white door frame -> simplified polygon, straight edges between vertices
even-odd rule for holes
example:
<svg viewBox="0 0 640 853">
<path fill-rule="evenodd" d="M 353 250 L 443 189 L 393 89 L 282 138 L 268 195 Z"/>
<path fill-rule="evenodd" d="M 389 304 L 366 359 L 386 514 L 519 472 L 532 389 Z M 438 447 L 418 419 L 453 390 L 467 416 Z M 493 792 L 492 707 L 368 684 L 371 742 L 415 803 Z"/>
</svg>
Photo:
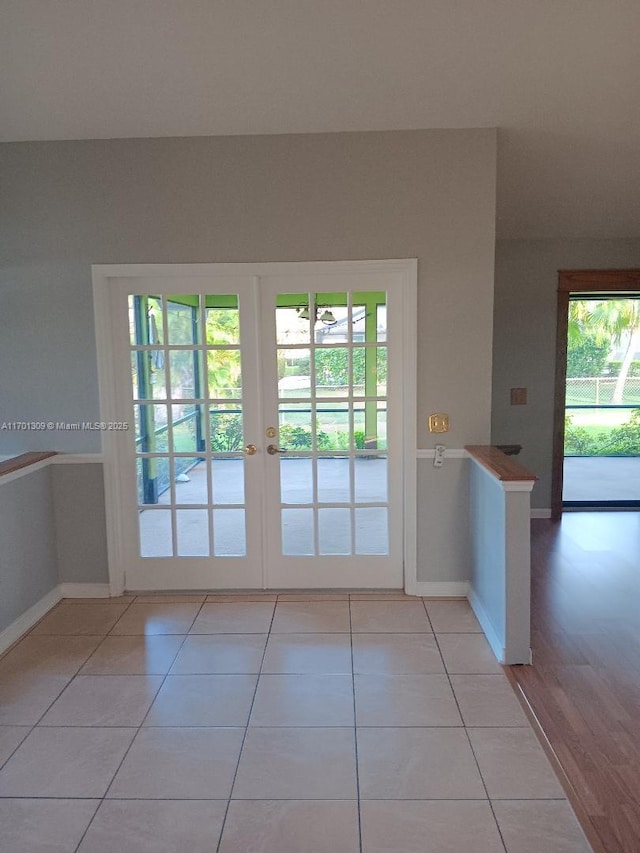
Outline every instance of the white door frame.
<svg viewBox="0 0 640 853">
<path fill-rule="evenodd" d="M 401 281 L 404 323 L 402 347 L 403 366 L 402 400 L 403 410 L 403 492 L 404 588 L 407 593 L 415 594 L 417 579 L 416 539 L 417 535 L 416 500 L 416 466 L 415 457 L 417 404 L 417 259 L 401 259 L 395 260 L 214 264 L 125 264 L 92 266 L 93 291 L 101 420 L 107 423 L 117 419 L 117 389 L 111 354 L 116 343 L 110 301 L 109 283 L 115 278 L 151 277 L 210 278 L 218 276 L 302 276 L 330 274 L 396 273 Z M 125 588 L 125 573 L 124 548 L 120 536 L 122 525 L 121 508 L 117 497 L 122 487 L 116 452 L 116 433 L 105 429 L 102 433 L 109 578 L 111 595 L 121 594 Z"/>
</svg>

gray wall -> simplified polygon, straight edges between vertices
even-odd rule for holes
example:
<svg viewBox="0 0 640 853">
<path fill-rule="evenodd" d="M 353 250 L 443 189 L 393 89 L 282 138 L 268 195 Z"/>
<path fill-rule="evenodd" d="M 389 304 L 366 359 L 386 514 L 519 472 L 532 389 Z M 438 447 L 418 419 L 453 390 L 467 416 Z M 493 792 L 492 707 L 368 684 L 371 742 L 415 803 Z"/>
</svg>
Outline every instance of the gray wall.
<svg viewBox="0 0 640 853">
<path fill-rule="evenodd" d="M 90 583 L 109 583 L 108 571 L 104 493 L 103 466 L 97 463 L 53 465 L 52 470 L 52 480 L 56 534 L 56 550 L 59 582 Z"/>
<path fill-rule="evenodd" d="M 498 241 L 496 247 L 495 293 L 494 321 L 492 443 L 520 443 L 524 447 L 519 460 L 541 479 L 534 488 L 531 501 L 533 507 L 550 508 L 556 324 L 556 295 L 559 269 L 622 268 L 640 267 L 640 239 L 634 240 L 578 240 Z M 508 389 L 520 386 L 528 387 L 528 406 L 510 406 Z"/>
<path fill-rule="evenodd" d="M 463 458 L 447 458 L 441 468 L 434 467 L 432 459 L 418 459 L 417 496 L 419 511 L 417 537 L 417 550 L 423 574 L 418 579 L 439 582 L 467 581 L 470 576 L 469 481 L 470 460 Z"/>
<path fill-rule="evenodd" d="M 51 468 L 47 467 L 10 482 L 0 483 L 0 632 L 54 588 L 58 582 L 56 555 L 56 543 L 51 482 Z"/>
<path fill-rule="evenodd" d="M 490 431 L 495 205 L 496 132 L 490 129 L 467 130 L 1 144 L 0 179 L 3 188 L 0 227 L 0 290 L 3 300 L 0 335 L 0 417 L 4 420 L 94 421 L 99 415 L 90 270 L 91 263 L 287 261 L 418 257 L 419 261 L 418 447 L 432 447 L 435 442 L 425 426 L 428 412 L 449 412 L 452 428 L 445 442 L 449 447 L 488 442 Z M 433 553 L 442 555 L 436 566 L 422 547 L 419 557 L 421 580 L 455 577 L 461 570 L 437 493 L 446 480 L 449 493 L 460 486 L 457 466 L 446 467 L 436 482 L 430 476 L 421 485 L 420 521 L 428 511 Z M 100 451 L 100 437 L 93 432 L 2 433 L 0 451 L 50 449 L 76 453 Z M 456 492 L 462 503 L 467 493 Z"/>
<path fill-rule="evenodd" d="M 102 465 L 75 463 L 68 465 L 51 465 L 8 482 L 0 482 L 0 632 L 61 582 L 108 582 Z"/>
</svg>

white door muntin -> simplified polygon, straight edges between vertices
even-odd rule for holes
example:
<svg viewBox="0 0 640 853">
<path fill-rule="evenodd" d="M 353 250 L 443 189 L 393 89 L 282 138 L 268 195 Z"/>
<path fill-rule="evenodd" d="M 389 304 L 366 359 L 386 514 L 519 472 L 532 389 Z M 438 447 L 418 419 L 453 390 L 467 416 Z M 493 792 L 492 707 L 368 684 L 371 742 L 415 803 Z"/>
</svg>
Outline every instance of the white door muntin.
<svg viewBox="0 0 640 853">
<path fill-rule="evenodd" d="M 251 466 L 246 465 L 247 557 L 181 558 L 155 560 L 132 554 L 131 543 L 137 541 L 131 508 L 136 505 L 132 446 L 123 441 L 123 434 L 107 433 L 104 438 L 110 577 L 112 593 L 125 589 L 153 589 L 399 587 L 403 584 L 403 544 L 412 551 L 412 509 L 415 499 L 415 476 L 410 470 L 402 483 L 412 451 L 407 452 L 407 438 L 415 429 L 405 418 L 415 412 L 415 389 L 407 389 L 406 375 L 415 375 L 415 343 L 411 328 L 415 317 L 416 261 L 375 261 L 285 264 L 96 266 L 93 271 L 102 413 L 103 420 L 131 419 L 131 392 L 117 376 L 117 350 L 128 351 L 127 327 L 118 321 L 116 302 L 128 293 L 239 293 L 244 328 L 255 327 L 256 333 L 243 335 L 242 348 L 245 440 L 259 448 Z M 276 293 L 384 290 L 389 294 L 388 424 L 390 467 L 397 474 L 389 479 L 389 559 L 368 556 L 292 558 L 281 555 L 280 493 L 278 456 L 268 457 L 266 427 L 278 421 L 274 321 L 274 297 Z M 170 565 L 177 559 L 181 566 Z"/>
</svg>

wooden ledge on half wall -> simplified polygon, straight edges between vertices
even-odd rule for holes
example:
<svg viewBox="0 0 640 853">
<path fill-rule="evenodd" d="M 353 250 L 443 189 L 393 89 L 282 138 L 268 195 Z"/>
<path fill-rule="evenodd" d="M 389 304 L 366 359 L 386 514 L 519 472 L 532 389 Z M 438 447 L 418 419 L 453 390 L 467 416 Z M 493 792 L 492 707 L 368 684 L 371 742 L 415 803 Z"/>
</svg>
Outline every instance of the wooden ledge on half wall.
<svg viewBox="0 0 640 853">
<path fill-rule="evenodd" d="M 472 458 L 486 469 L 497 479 L 504 482 L 526 481 L 533 482 L 537 481 L 538 477 L 530 472 L 511 456 L 506 454 L 496 446 L 490 445 L 466 445 L 465 450 Z"/>
<path fill-rule="evenodd" d="M 0 477 L 22 469 L 58 454 L 54 451 L 47 451 L 45 452 L 26 452 L 0 462 Z"/>
</svg>

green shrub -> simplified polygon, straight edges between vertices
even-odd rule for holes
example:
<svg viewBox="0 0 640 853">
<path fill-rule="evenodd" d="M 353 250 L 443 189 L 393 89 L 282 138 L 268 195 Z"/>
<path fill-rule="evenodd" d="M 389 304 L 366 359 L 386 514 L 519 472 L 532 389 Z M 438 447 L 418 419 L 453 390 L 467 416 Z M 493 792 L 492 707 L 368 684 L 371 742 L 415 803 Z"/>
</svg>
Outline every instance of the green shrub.
<svg viewBox="0 0 640 853">
<path fill-rule="evenodd" d="M 565 422 L 564 453 L 569 456 L 586 456 L 597 455 L 598 451 L 598 441 L 587 430 L 582 427 L 575 426 L 570 415 L 565 415 Z"/>
<path fill-rule="evenodd" d="M 312 437 L 311 430 L 301 426 L 297 426 L 289 424 L 284 424 L 280 427 L 279 434 L 279 440 L 281 445 L 287 449 L 298 450 L 302 450 L 311 449 L 312 443 Z"/>
<path fill-rule="evenodd" d="M 279 436 L 281 445 L 291 450 L 310 450 L 312 446 L 312 434 L 310 429 L 305 427 L 285 424 L 280 427 Z M 349 433 L 344 431 L 330 433 L 320 430 L 316 433 L 317 449 L 322 451 L 337 450 L 349 450 Z M 357 430 L 354 434 L 355 449 L 365 449 L 365 432 Z"/>
<path fill-rule="evenodd" d="M 611 361 L 606 364 L 604 371 L 604 374 L 611 377 L 618 377 L 620 373 L 622 362 L 620 361 Z M 640 361 L 633 361 L 629 370 L 628 376 L 633 377 L 640 376 Z"/>
<path fill-rule="evenodd" d="M 640 409 L 633 409 L 628 423 L 594 434 L 583 427 L 578 427 L 573 424 L 570 414 L 565 416 L 565 446 L 564 451 L 566 456 L 633 456 L 640 455 Z"/>
<path fill-rule="evenodd" d="M 640 455 L 640 409 L 635 409 L 632 413 L 629 422 L 611 430 L 608 448 L 604 447 L 608 455 Z"/>
<path fill-rule="evenodd" d="M 211 416 L 211 450 L 214 452 L 232 452 L 240 450 L 243 445 L 243 437 L 242 418 L 241 414 L 229 413 L 227 414 L 219 414 Z"/>
<path fill-rule="evenodd" d="M 242 421 L 241 415 L 232 413 L 215 415 L 211 417 L 211 449 L 215 452 L 234 452 L 240 450 L 243 444 Z M 289 424 L 283 424 L 279 431 L 279 441 L 282 447 L 292 450 L 312 450 L 312 433 L 310 428 Z M 339 431 L 331 433 L 320 430 L 316 433 L 317 449 L 322 451 L 337 450 L 349 450 L 349 433 L 345 431 Z M 354 434 L 355 449 L 365 449 L 365 432 L 357 429 Z"/>
<path fill-rule="evenodd" d="M 610 341 L 603 342 L 598 340 L 594 334 L 584 334 L 577 345 L 569 345 L 567 352 L 567 378 L 582 377 L 595 377 L 600 376 L 605 368 L 607 357 L 611 348 Z"/>
</svg>

